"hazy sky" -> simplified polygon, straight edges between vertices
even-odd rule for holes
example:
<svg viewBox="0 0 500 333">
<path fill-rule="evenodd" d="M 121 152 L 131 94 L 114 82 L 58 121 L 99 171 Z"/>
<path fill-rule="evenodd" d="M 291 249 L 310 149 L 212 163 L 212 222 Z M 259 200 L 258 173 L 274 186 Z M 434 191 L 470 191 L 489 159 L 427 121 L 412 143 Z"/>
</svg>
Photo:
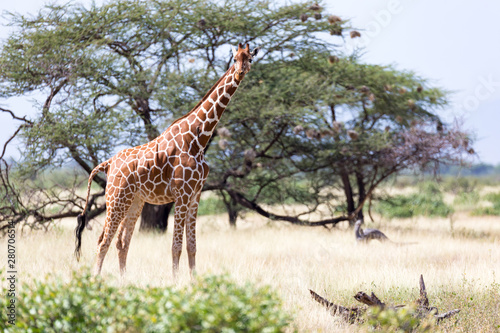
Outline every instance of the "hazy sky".
<svg viewBox="0 0 500 333">
<path fill-rule="evenodd" d="M 429 79 L 431 84 L 452 92 L 450 96 L 451 105 L 442 113 L 447 115 L 446 120 L 456 116 L 463 118 L 465 127 L 474 131 L 477 139 L 475 146 L 480 161 L 496 164 L 500 162 L 500 129 L 493 128 L 500 125 L 500 64 L 500 21 L 497 16 L 500 11 L 500 1 L 488 0 L 465 1 L 461 0 L 330 0 L 325 2 L 327 11 L 343 18 L 351 19 L 351 25 L 361 31 L 362 39 L 346 39 L 348 49 L 365 46 L 363 60 L 368 63 L 385 64 L 394 64 L 399 70 L 411 70 L 423 77 Z M 23 13 L 34 13 L 47 1 L 39 0 L 24 0 L 8 1 L 4 0 L 0 6 L 1 10 L 13 11 Z M 3 144 L 15 129 L 15 123 L 6 115 L 0 113 L 0 144 Z M 16 110 L 29 110 L 31 103 L 23 98 L 7 102 L 0 100 L 1 105 Z M 2 40 L 6 37 L 5 20 L 1 20 L 0 36 Z M 92 2 L 83 0 L 84 4 Z"/>
</svg>

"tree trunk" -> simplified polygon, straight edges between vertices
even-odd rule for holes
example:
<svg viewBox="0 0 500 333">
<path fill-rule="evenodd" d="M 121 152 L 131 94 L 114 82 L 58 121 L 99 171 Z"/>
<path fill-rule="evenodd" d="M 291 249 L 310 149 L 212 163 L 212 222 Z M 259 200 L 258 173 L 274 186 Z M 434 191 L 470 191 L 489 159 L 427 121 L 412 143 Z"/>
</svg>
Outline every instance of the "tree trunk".
<svg viewBox="0 0 500 333">
<path fill-rule="evenodd" d="M 164 232 L 167 230 L 168 220 L 169 214 L 175 204 L 173 202 L 168 204 L 162 205 L 154 205 L 147 203 L 145 204 L 143 209 L 141 215 L 140 231 L 151 231 Z"/>
<path fill-rule="evenodd" d="M 365 200 L 366 194 L 365 186 L 363 176 L 360 171 L 356 171 L 356 176 L 358 191 L 359 195 L 358 196 L 358 207 Z M 363 209 L 361 209 L 358 214 L 357 219 L 360 220 L 364 220 Z"/>
<path fill-rule="evenodd" d="M 238 216 L 238 208 L 237 210 L 238 203 L 235 197 L 234 197 L 229 193 L 228 192 L 229 199 L 225 196 L 223 192 L 221 190 L 221 194 L 228 213 L 229 219 L 229 223 L 231 228 L 236 228 L 236 223 Z"/>
<path fill-rule="evenodd" d="M 352 187 L 350 181 L 348 172 L 346 170 L 342 170 L 341 173 L 341 178 L 343 186 L 344 192 L 346 198 L 347 208 L 348 215 L 355 211 L 355 207 L 354 203 Z M 350 227 L 354 227 L 355 223 L 354 219 L 353 221 L 349 220 L 349 225 Z"/>
<path fill-rule="evenodd" d="M 351 216 L 351 213 L 355 211 L 355 207 L 354 202 L 353 193 L 348 171 L 343 167 L 340 173 L 342 184 L 344 191 L 345 196 L 347 205 L 347 216 Z M 331 104 L 330 107 L 332 119 L 332 123 L 331 128 L 335 130 L 336 116 L 335 104 Z M 350 226 L 352 229 L 355 225 L 355 220 L 348 220 Z M 335 141 L 340 142 L 340 134 L 334 135 Z M 362 211 L 361 214 L 362 216 Z"/>
<path fill-rule="evenodd" d="M 146 203 L 141 214 L 140 231 L 150 231 L 165 232 L 167 229 L 169 214 L 174 204 L 170 203 L 165 205 L 153 205 Z M 139 83 L 139 87 L 142 91 L 144 95 L 138 96 L 134 96 L 131 105 L 132 108 L 141 119 L 143 121 L 145 133 L 150 141 L 154 140 L 160 133 L 152 121 L 151 116 L 152 111 L 150 107 L 147 83 L 143 81 Z"/>
<path fill-rule="evenodd" d="M 236 227 L 236 223 L 238 215 L 238 214 L 237 210 L 233 209 L 228 209 L 229 219 L 229 223 L 231 228 L 235 229 Z"/>
</svg>

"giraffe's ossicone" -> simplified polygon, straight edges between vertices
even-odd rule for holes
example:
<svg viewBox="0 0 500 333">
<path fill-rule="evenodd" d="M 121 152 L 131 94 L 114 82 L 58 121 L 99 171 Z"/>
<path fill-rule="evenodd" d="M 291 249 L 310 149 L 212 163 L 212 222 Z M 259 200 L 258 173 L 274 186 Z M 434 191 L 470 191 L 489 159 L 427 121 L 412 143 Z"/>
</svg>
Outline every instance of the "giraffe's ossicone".
<svg viewBox="0 0 500 333">
<path fill-rule="evenodd" d="M 123 275 L 126 268 L 126 259 L 135 224 L 142 210 L 144 203 L 158 204 L 175 203 L 175 216 L 172 249 L 174 278 L 176 276 L 182 247 L 184 229 L 186 229 L 187 250 L 191 276 L 195 268 L 196 240 L 196 219 L 201 191 L 210 170 L 204 158 L 204 150 L 233 94 L 237 89 L 245 74 L 250 70 L 252 59 L 257 53 L 258 49 L 250 51 L 248 43 L 244 49 L 240 43 L 237 50 L 233 49 L 234 63 L 192 110 L 177 120 L 155 139 L 143 145 L 123 150 L 99 165 L 92 171 L 89 177 L 86 202 L 83 213 L 78 216 L 78 224 L 75 231 L 76 237 L 75 255 L 79 260 L 82 234 L 86 223 L 86 214 L 91 183 L 97 172 L 104 172 L 108 175 L 105 195 L 107 208 L 104 228 L 98 240 L 97 255 L 94 271 L 95 275 L 100 274 L 105 256 L 114 235 L 118 231 L 116 246 L 118 251 L 120 270 Z"/>
</svg>

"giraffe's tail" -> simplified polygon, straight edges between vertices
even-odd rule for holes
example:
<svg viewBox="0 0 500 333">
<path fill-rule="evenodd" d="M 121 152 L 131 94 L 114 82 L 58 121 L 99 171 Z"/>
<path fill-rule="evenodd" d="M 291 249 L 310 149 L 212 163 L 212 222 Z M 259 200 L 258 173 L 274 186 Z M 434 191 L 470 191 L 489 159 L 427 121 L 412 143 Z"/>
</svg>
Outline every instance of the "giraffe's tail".
<svg viewBox="0 0 500 333">
<path fill-rule="evenodd" d="M 107 173 L 109 165 L 109 159 L 94 168 L 91 173 L 88 180 L 88 184 L 86 202 L 82 213 L 77 216 L 77 226 L 75 230 L 75 237 L 76 235 L 75 245 L 76 245 L 74 254 L 78 262 L 80 258 L 81 244 L 81 240 L 82 234 L 87 222 L 87 218 L 86 213 L 88 206 L 90 192 L 91 186 L 92 181 L 96 174 L 100 172 L 104 172 Z"/>
</svg>

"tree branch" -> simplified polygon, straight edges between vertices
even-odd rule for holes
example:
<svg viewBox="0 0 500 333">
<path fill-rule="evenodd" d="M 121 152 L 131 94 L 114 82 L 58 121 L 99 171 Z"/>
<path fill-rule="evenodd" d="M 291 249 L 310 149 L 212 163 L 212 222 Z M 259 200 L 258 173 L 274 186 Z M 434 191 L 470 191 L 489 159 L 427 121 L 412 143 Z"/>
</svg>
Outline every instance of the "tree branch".
<svg viewBox="0 0 500 333">
<path fill-rule="evenodd" d="M 347 221 L 349 220 L 349 217 L 344 216 L 340 216 L 340 217 L 313 222 L 305 221 L 295 216 L 290 216 L 282 215 L 271 213 L 263 208 L 259 205 L 253 201 L 251 201 L 244 197 L 242 194 L 230 189 L 225 189 L 230 195 L 234 197 L 237 202 L 244 207 L 252 210 L 263 216 L 272 220 L 280 221 L 284 221 L 288 222 L 292 224 L 306 226 L 320 226 L 335 225 L 340 222 Z"/>
</svg>

